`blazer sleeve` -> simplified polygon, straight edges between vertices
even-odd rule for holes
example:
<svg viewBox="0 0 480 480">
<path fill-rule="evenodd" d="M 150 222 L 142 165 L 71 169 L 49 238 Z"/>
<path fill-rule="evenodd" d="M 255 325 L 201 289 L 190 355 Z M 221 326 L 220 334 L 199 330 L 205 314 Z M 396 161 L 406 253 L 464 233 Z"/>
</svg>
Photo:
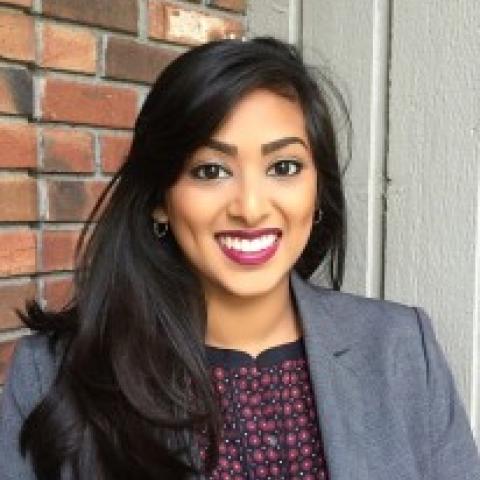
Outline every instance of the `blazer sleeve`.
<svg viewBox="0 0 480 480">
<path fill-rule="evenodd" d="M 18 341 L 8 372 L 1 399 L 0 410 L 0 480 L 35 480 L 36 478 L 30 463 L 20 454 L 19 437 L 22 424 L 35 405 L 40 395 L 40 380 L 38 366 L 35 361 L 34 350 L 34 338 L 25 337 Z"/>
<path fill-rule="evenodd" d="M 421 308 L 415 308 L 421 332 L 426 363 L 429 415 L 429 424 L 431 451 L 431 474 L 429 478 L 437 480 L 480 480 L 480 462 L 478 449 L 475 443 L 465 409 L 457 391 L 453 377 L 442 350 L 437 341 L 429 317 Z"/>
</svg>

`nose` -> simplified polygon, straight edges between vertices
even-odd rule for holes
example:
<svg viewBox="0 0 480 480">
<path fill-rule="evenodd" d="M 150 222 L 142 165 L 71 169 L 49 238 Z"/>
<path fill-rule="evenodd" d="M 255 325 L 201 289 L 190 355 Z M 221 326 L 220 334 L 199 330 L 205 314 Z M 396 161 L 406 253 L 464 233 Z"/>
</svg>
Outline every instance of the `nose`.
<svg viewBox="0 0 480 480">
<path fill-rule="evenodd" d="M 238 187 L 236 188 L 234 196 L 229 203 L 228 208 L 228 215 L 246 225 L 260 225 L 269 214 L 269 208 L 268 193 L 265 187 L 260 180 L 254 176 L 249 177 L 245 176 L 242 180 L 238 182 Z"/>
</svg>

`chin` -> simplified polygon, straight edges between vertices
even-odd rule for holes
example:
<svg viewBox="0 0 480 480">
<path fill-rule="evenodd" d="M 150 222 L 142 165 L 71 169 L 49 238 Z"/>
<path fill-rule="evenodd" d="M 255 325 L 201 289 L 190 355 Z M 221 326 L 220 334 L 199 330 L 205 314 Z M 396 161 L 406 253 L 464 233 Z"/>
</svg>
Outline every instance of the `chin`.
<svg viewBox="0 0 480 480">
<path fill-rule="evenodd" d="M 219 288 L 232 295 L 244 298 L 260 296 L 267 294 L 272 290 L 287 276 L 289 272 L 268 272 L 260 270 L 255 271 L 230 273 L 223 278 L 216 277 L 215 279 L 210 279 L 209 283 L 214 285 L 214 288 Z"/>
</svg>

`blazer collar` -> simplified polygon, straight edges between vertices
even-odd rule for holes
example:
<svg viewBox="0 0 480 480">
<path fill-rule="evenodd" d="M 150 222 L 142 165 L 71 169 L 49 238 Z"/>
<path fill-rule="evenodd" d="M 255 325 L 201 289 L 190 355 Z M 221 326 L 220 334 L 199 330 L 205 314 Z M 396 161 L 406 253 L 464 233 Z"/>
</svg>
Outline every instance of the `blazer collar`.
<svg viewBox="0 0 480 480">
<path fill-rule="evenodd" d="M 358 356 L 353 354 L 360 334 L 352 329 L 352 322 L 343 322 L 341 316 L 346 314 L 334 308 L 330 297 L 337 294 L 314 286 L 301 278 L 296 272 L 292 272 L 290 278 L 291 289 L 302 325 L 306 352 L 327 465 L 330 480 L 367 480 L 368 476 L 366 451 L 362 448 L 365 443 L 364 418 L 365 414 L 361 388 L 361 377 L 355 372 L 362 368 L 358 363 Z"/>
<path fill-rule="evenodd" d="M 346 297 L 353 297 L 348 295 L 317 286 L 304 279 L 296 272 L 292 271 L 290 275 L 290 285 L 303 329 L 304 336 L 307 341 L 313 338 L 315 345 L 315 349 L 328 356 L 335 358 L 340 358 L 362 343 L 362 337 L 365 333 L 362 327 L 363 323 L 362 312 L 356 304 L 349 308 Z M 338 302 L 338 295 L 344 296 L 343 301 Z M 353 313 L 356 318 L 355 322 L 350 321 Z M 342 308 L 338 308 L 339 302 Z"/>
</svg>

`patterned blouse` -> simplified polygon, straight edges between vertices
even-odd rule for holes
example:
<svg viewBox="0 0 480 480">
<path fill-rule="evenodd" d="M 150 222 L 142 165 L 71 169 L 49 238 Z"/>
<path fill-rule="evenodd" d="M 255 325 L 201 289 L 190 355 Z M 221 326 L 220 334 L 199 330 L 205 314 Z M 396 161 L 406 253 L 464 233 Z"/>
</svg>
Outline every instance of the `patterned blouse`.
<svg viewBox="0 0 480 480">
<path fill-rule="evenodd" d="M 296 341 L 273 347 L 263 351 L 255 358 L 243 351 L 206 346 L 215 390 L 218 395 L 224 421 L 219 450 L 219 461 L 214 471 L 208 478 L 217 480 L 319 480 L 328 479 L 327 471 L 303 342 L 301 338 Z M 205 460 L 206 441 L 205 435 L 199 435 L 200 457 Z"/>
</svg>

